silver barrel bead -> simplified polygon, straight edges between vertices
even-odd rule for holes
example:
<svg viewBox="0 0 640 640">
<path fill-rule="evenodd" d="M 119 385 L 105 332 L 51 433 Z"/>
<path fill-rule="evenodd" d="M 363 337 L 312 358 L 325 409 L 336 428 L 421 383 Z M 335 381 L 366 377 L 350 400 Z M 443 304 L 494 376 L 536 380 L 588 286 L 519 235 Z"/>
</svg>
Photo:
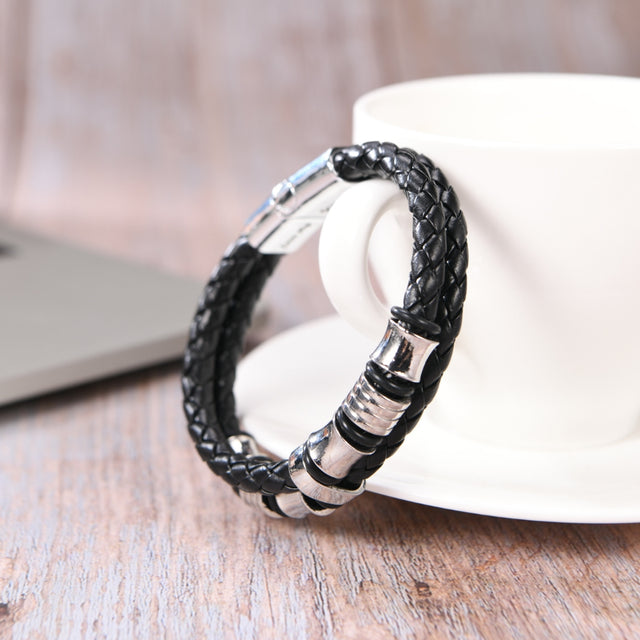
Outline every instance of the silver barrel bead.
<svg viewBox="0 0 640 640">
<path fill-rule="evenodd" d="M 268 516 L 274 518 L 280 518 L 281 516 L 267 507 L 260 492 L 249 492 L 239 490 L 238 495 L 244 503 L 259 509 Z"/>
<path fill-rule="evenodd" d="M 309 506 L 304 496 L 314 497 L 308 493 L 304 495 L 298 491 L 294 492 L 277 494 L 274 498 L 279 510 L 285 515 L 292 518 L 303 518 L 310 514 L 323 516 L 331 514 L 335 509 L 316 510 Z M 260 455 L 256 441 L 249 434 L 239 434 L 227 437 L 227 444 L 234 453 L 252 457 Z M 238 495 L 244 503 L 260 510 L 268 516 L 274 518 L 283 517 L 267 506 L 262 493 L 238 490 Z"/>
<path fill-rule="evenodd" d="M 355 448 L 344 439 L 332 421 L 322 429 L 312 433 L 303 446 L 308 450 L 308 455 L 324 474 L 337 480 L 344 478 L 355 463 L 363 456 L 363 452 Z"/>
<path fill-rule="evenodd" d="M 330 515 L 335 509 L 328 508 L 321 510 L 315 510 L 311 508 L 305 500 L 305 496 L 300 491 L 296 491 L 291 493 L 282 493 L 275 496 L 275 501 L 280 511 L 286 516 L 291 518 L 300 519 L 312 514 L 323 516 Z M 245 504 L 258 509 L 271 518 L 281 518 L 282 516 L 268 507 L 264 500 L 263 495 L 259 492 L 248 492 L 239 490 L 238 494 L 240 498 Z"/>
<path fill-rule="evenodd" d="M 423 370 L 429 356 L 439 343 L 411 332 L 396 321 L 392 319 L 388 322 L 386 333 L 380 343 L 371 355 L 371 359 L 386 370 L 401 378 L 414 382 L 419 382 Z"/>
<path fill-rule="evenodd" d="M 356 489 L 347 489 L 333 485 L 326 485 L 318 481 L 309 473 L 304 459 L 305 455 L 305 449 L 309 446 L 309 441 L 293 451 L 289 459 L 289 469 L 292 480 L 301 493 L 314 500 L 337 507 L 345 504 L 359 495 L 364 491 L 364 480 Z M 328 432 L 322 439 L 325 440 L 331 437 Z M 310 450 L 309 455 L 313 456 Z"/>
<path fill-rule="evenodd" d="M 277 495 L 275 499 L 279 509 L 287 516 L 293 518 L 303 518 L 310 514 L 321 516 L 331 515 L 336 509 L 328 508 L 319 511 L 311 508 L 307 502 L 304 495 L 299 491 L 291 493 L 282 493 Z"/>
</svg>

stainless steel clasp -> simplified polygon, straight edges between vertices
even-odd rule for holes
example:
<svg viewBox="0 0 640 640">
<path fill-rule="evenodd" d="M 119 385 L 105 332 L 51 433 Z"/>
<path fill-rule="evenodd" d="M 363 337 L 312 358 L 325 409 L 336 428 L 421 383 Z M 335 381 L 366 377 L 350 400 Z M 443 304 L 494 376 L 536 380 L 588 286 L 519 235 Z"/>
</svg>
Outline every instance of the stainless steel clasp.
<svg viewBox="0 0 640 640">
<path fill-rule="evenodd" d="M 264 254 L 284 254 L 293 252 L 305 243 L 321 226 L 328 210 L 338 197 L 349 185 L 336 175 L 331 162 L 331 148 L 320 156 L 274 187 L 270 196 L 248 221 L 243 233 L 249 243 Z"/>
</svg>

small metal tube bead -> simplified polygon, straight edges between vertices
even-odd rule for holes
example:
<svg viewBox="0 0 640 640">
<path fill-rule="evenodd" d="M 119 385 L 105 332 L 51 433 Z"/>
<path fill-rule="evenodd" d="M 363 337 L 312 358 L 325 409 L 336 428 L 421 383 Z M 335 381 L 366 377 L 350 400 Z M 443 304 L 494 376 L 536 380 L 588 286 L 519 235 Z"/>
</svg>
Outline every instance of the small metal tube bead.
<svg viewBox="0 0 640 640">
<path fill-rule="evenodd" d="M 326 427 L 311 434 L 304 445 L 307 449 L 310 457 L 325 474 L 337 480 L 344 478 L 356 462 L 362 457 L 363 453 L 348 443 L 339 432 L 332 420 Z"/>
<path fill-rule="evenodd" d="M 385 335 L 370 357 L 375 362 L 389 372 L 401 378 L 417 383 L 421 377 L 424 366 L 430 354 L 437 347 L 438 343 L 422 336 L 411 332 L 391 318 L 388 323 Z"/>
<path fill-rule="evenodd" d="M 314 510 L 309 507 L 310 513 L 316 516 L 323 517 L 325 517 L 332 514 L 335 510 L 336 509 L 329 508 L 323 509 L 319 511 Z M 304 501 L 304 497 L 303 495 L 303 499 Z"/>
<path fill-rule="evenodd" d="M 262 498 L 263 498 L 262 494 L 259 492 L 252 493 L 240 490 L 239 489 L 238 494 L 242 501 L 252 507 L 257 508 L 270 517 L 275 518 L 281 518 L 281 516 L 267 507 Z"/>
<path fill-rule="evenodd" d="M 346 416 L 361 429 L 376 436 L 385 436 L 389 434 L 411 402 L 410 399 L 395 400 L 388 398 L 372 386 L 363 374 L 351 390 L 342 404 L 342 408 Z"/>
<path fill-rule="evenodd" d="M 275 498 L 278 507 L 286 516 L 297 519 L 301 519 L 314 512 L 306 503 L 303 496 L 299 491 L 297 491 L 290 493 L 284 493 L 278 494 Z"/>
<path fill-rule="evenodd" d="M 364 480 L 357 489 L 351 490 L 335 486 L 326 486 L 314 479 L 307 470 L 304 461 L 305 444 L 292 451 L 289 461 L 289 468 L 292 480 L 301 492 L 308 497 L 323 503 L 335 506 L 340 506 L 350 501 L 354 498 L 363 493 L 365 486 Z"/>
<path fill-rule="evenodd" d="M 247 434 L 239 434 L 227 437 L 226 443 L 235 454 L 248 456 L 251 457 L 260 455 L 257 444 L 254 438 Z"/>
</svg>

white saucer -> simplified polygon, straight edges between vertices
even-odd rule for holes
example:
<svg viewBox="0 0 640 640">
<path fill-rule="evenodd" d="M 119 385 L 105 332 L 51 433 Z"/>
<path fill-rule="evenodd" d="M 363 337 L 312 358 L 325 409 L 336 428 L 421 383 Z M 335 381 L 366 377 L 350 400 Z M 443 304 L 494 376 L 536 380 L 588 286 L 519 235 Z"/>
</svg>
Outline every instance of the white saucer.
<svg viewBox="0 0 640 640">
<path fill-rule="evenodd" d="M 462 437 L 433 423 L 428 411 L 402 447 L 366 485 L 369 491 L 424 504 L 487 515 L 545 521 L 591 523 L 640 522 L 640 433 L 613 444 L 570 451 L 541 451 L 499 447 Z M 252 351 L 240 364 L 235 388 L 239 412 L 245 429 L 277 456 L 285 457 L 312 432 L 325 425 L 361 372 L 373 345 L 337 317 L 333 316 L 306 324 L 279 335 Z"/>
</svg>

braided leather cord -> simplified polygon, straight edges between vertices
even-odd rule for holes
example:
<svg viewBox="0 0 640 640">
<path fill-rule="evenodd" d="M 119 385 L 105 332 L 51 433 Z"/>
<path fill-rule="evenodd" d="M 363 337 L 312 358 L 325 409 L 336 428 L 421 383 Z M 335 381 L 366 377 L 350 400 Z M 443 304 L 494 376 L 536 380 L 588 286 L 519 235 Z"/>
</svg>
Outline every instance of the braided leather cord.
<svg viewBox="0 0 640 640">
<path fill-rule="evenodd" d="M 279 261 L 279 256 L 263 255 L 241 239 L 229 249 L 211 276 L 201 296 L 190 330 L 184 361 L 182 384 L 184 399 L 183 407 L 188 423 L 189 432 L 201 457 L 213 471 L 231 485 L 245 491 L 269 494 L 296 490 L 288 474 L 287 461 L 275 461 L 265 456 L 249 457 L 232 452 L 226 443 L 226 437 L 240 433 L 232 389 L 244 338 L 254 306 L 269 276 Z"/>
<path fill-rule="evenodd" d="M 390 434 L 379 442 L 372 453 L 363 456 L 352 468 L 344 482 L 354 485 L 373 474 L 399 447 L 437 391 L 440 379 L 450 360 L 455 339 L 460 330 L 466 287 L 466 269 L 468 260 L 465 223 L 455 194 L 442 172 L 427 158 L 409 149 L 400 149 L 393 144 L 372 142 L 333 150 L 331 156 L 336 175 L 347 181 L 359 181 L 376 177 L 392 180 L 406 195 L 413 218 L 413 252 L 410 275 L 402 309 L 395 311 L 399 320 L 417 324 L 435 323 L 439 328 L 438 347 L 428 360 L 421 379 L 413 394 L 411 404 Z M 279 261 L 280 256 L 262 254 L 241 238 L 227 252 L 205 287 L 192 323 L 185 355 L 182 382 L 188 428 L 200 455 L 212 470 L 233 487 L 246 491 L 270 495 L 297 490 L 291 480 L 286 460 L 273 460 L 266 456 L 246 456 L 231 451 L 224 439 L 240 432 L 233 394 L 235 371 L 253 307 L 266 281 Z"/>
<path fill-rule="evenodd" d="M 359 180 L 376 177 L 393 180 L 406 195 L 413 218 L 413 251 L 408 285 L 404 295 L 403 308 L 416 318 L 435 322 L 440 329 L 439 344 L 426 363 L 419 386 L 414 393 L 411 404 L 393 430 L 371 454 L 360 459 L 352 468 L 348 477 L 350 481 L 356 483 L 371 476 L 396 451 L 419 420 L 426 407 L 435 396 L 442 376 L 450 361 L 455 340 L 460 331 L 464 299 L 466 295 L 466 273 L 468 262 L 467 229 L 455 192 L 442 172 L 430 159 L 409 149 L 400 149 L 391 143 L 368 143 L 336 151 L 333 156 L 334 169 L 345 180 Z"/>
</svg>

